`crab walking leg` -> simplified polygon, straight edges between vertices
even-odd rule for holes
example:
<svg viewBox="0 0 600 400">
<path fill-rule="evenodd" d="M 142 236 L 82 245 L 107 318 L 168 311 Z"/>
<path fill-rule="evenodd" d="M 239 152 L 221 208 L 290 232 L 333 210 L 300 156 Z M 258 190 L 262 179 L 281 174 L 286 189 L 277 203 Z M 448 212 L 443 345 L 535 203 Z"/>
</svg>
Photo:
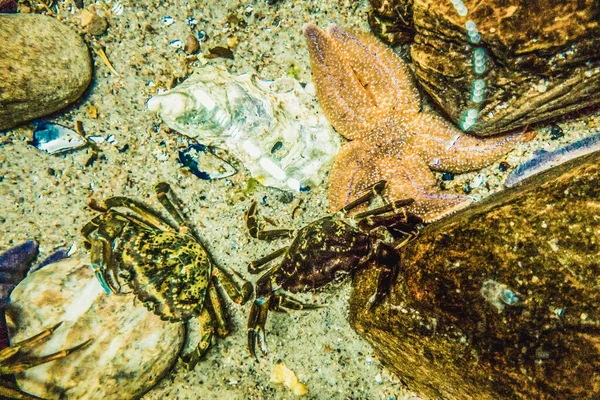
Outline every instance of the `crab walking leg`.
<svg viewBox="0 0 600 400">
<path fill-rule="evenodd" d="M 31 400 L 44 400 L 40 398 L 21 391 L 16 388 L 10 388 L 5 386 L 1 386 L 5 383 L 0 384 L 0 398 L 5 399 Z"/>
<path fill-rule="evenodd" d="M 215 266 L 212 271 L 213 276 L 215 277 L 217 282 L 225 291 L 232 301 L 238 304 L 245 304 L 250 298 L 253 292 L 253 287 L 251 283 L 243 279 L 235 270 L 231 269 L 224 270 L 224 267 L 219 266 Z"/>
<path fill-rule="evenodd" d="M 343 207 L 340 211 L 343 215 L 347 213 L 360 205 L 369 201 L 376 196 L 380 196 L 384 189 L 387 183 L 385 180 L 380 180 L 369 187 L 367 192 L 358 198 L 352 201 Z"/>
<path fill-rule="evenodd" d="M 88 340 L 78 345 L 71 348 L 53 353 L 49 355 L 37 358 L 31 359 L 26 362 L 18 362 L 10 366 L 9 371 L 5 374 L 17 374 L 36 366 L 39 365 L 68 356 L 70 354 L 86 346 L 94 340 L 89 338 Z"/>
<path fill-rule="evenodd" d="M 382 300 L 389 291 L 391 284 L 396 277 L 398 273 L 400 261 L 400 256 L 394 247 L 391 246 L 380 241 L 376 246 L 376 258 L 379 264 L 377 282 L 376 291 L 369 299 L 366 309 L 368 311 Z"/>
<path fill-rule="evenodd" d="M 267 354 L 267 350 L 265 338 L 265 326 L 268 315 L 270 299 L 262 297 L 257 299 L 256 299 L 252 305 L 248 322 L 248 333 L 247 342 L 248 348 L 252 356 L 258 363 L 258 358 L 256 354 L 256 346 L 257 342 L 262 353 L 266 355 Z"/>
<path fill-rule="evenodd" d="M 156 194 L 158 199 L 161 204 L 180 226 L 185 227 L 189 229 L 181 212 L 181 208 L 180 203 L 175 197 L 170 188 L 170 185 L 165 182 L 159 182 L 155 187 Z M 179 205 L 175 205 L 176 202 Z"/>
<path fill-rule="evenodd" d="M 404 207 L 413 203 L 414 203 L 414 199 L 410 198 L 408 199 L 401 199 L 393 201 L 392 202 L 380 207 L 360 213 L 356 214 L 355 217 L 359 219 L 369 216 L 374 216 L 382 214 L 393 211 L 396 214 L 400 213 Z"/>
<path fill-rule="evenodd" d="M 194 350 L 190 353 L 179 357 L 188 370 L 193 370 L 202 357 L 206 354 L 211 344 L 215 329 L 214 318 L 206 305 L 204 306 L 198 318 L 200 335 L 200 341 Z"/>
<path fill-rule="evenodd" d="M 209 285 L 208 290 L 208 300 L 214 314 L 216 325 L 216 330 L 217 336 L 222 337 L 226 336 L 229 332 L 227 325 L 223 304 L 215 285 L 216 281 L 213 276 L 213 284 Z"/>
<path fill-rule="evenodd" d="M 117 207 L 121 207 L 126 208 L 142 216 L 147 224 L 151 224 L 153 228 L 173 232 L 177 232 L 178 228 L 165 219 L 155 211 L 141 202 L 125 197 L 118 196 L 110 198 L 105 201 L 106 207 L 110 209 Z M 138 218 L 134 217 L 132 218 L 136 219 Z"/>
<path fill-rule="evenodd" d="M 277 250 L 267 255 L 252 262 L 248 266 L 248 272 L 255 274 L 259 273 L 263 271 L 269 267 L 264 265 L 284 254 L 289 248 L 289 246 L 282 248 Z"/>
<path fill-rule="evenodd" d="M 270 309 L 274 311 L 281 311 L 286 309 L 301 310 L 311 310 L 325 307 L 324 305 L 320 305 L 305 303 L 289 295 L 285 294 L 279 294 L 272 297 L 270 305 Z"/>
<path fill-rule="evenodd" d="M 281 229 L 259 230 L 259 226 L 257 216 L 256 214 L 257 204 L 254 200 L 245 214 L 246 225 L 251 237 L 261 240 L 271 240 L 277 238 L 284 237 L 291 238 L 295 234 L 295 230 L 289 229 Z"/>
</svg>

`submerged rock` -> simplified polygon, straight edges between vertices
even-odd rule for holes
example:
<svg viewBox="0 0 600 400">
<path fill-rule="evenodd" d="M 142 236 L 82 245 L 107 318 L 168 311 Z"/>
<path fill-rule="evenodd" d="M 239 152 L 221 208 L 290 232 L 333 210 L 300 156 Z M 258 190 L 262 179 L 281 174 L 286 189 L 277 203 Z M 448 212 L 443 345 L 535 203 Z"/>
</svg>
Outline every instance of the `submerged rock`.
<svg viewBox="0 0 600 400">
<path fill-rule="evenodd" d="M 414 37 L 411 47 L 411 55 L 418 81 L 457 125 L 475 134 L 486 136 L 556 117 L 600 102 L 600 60 L 597 55 L 600 44 L 600 4 L 595 1 L 561 2 L 509 0 L 461 0 L 442 2 L 431 0 L 370 0 L 374 10 L 370 20 L 373 31 L 385 40 L 392 43 Z"/>
<path fill-rule="evenodd" d="M 148 102 L 148 109 L 157 112 L 167 125 L 180 133 L 198 140 L 204 144 L 224 147 L 233 153 L 259 182 L 265 185 L 285 189 L 301 190 L 307 186 L 320 184 L 340 146 L 340 138 L 320 111 L 316 97 L 310 95 L 292 78 L 281 78 L 275 81 L 260 81 L 253 73 L 236 76 L 230 74 L 223 68 L 208 66 L 188 78 L 184 82 L 168 92 L 154 96 Z"/>
<path fill-rule="evenodd" d="M 32 355 L 41 356 L 72 347 L 93 338 L 91 343 L 84 348 L 58 360 L 29 369 L 17 377 L 17 382 L 23 391 L 45 398 L 57 398 L 61 396 L 80 399 L 123 399 L 138 398 L 155 385 L 176 360 L 185 338 L 184 325 L 163 321 L 139 303 L 134 302 L 135 295 L 106 295 L 92 272 L 86 259 L 68 258 L 59 262 L 49 265 L 31 274 L 13 290 L 7 316 L 17 327 L 10 333 L 11 343 L 22 340 L 62 321 L 62 326 L 44 342 L 37 345 Z"/>
<path fill-rule="evenodd" d="M 600 392 L 600 294 L 598 290 L 600 237 L 600 151 L 570 161 L 525 180 L 519 185 L 425 228 L 417 239 L 404 248 L 398 276 L 392 283 L 390 295 L 369 311 L 365 306 L 375 290 L 378 279 L 377 267 L 358 272 L 355 278 L 350 317 L 355 329 L 373 345 L 383 360 L 412 389 L 429 398 L 532 399 L 599 398 Z"/>
<path fill-rule="evenodd" d="M 78 99 L 89 85 L 92 75 L 91 59 L 86 45 L 77 33 L 56 19 L 44 15 L 34 14 L 0 14 L 0 69 L 1 73 L 0 86 L 0 131 L 12 127 L 29 120 L 56 112 Z"/>
</svg>

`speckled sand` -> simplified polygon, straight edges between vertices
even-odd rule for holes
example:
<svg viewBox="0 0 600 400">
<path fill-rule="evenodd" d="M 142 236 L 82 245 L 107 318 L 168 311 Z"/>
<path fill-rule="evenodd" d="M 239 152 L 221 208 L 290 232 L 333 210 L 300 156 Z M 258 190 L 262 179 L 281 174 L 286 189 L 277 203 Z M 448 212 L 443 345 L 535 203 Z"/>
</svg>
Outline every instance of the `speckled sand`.
<svg viewBox="0 0 600 400">
<path fill-rule="evenodd" d="M 259 212 L 275 220 L 280 227 L 298 227 L 326 213 L 327 207 L 323 187 L 290 198 L 275 190 L 263 188 L 247 199 L 240 195 L 249 176 L 242 171 L 231 179 L 211 182 L 202 181 L 179 167 L 175 151 L 177 135 L 165 128 L 155 116 L 145 110 L 145 102 L 154 92 L 206 63 L 225 65 L 232 73 L 242 73 L 255 68 L 263 79 L 276 79 L 292 66 L 298 67 L 302 83 L 311 80 L 308 55 L 301 32 L 302 23 L 312 22 L 322 26 L 333 23 L 367 30 L 366 15 L 369 8 L 367 1 L 283 1 L 271 6 L 262 1 L 183 1 L 123 1 L 124 10 L 120 16 L 110 12 L 112 5 L 99 1 L 98 8 L 105 11 L 110 27 L 106 35 L 98 39 L 84 36 L 91 48 L 101 44 L 120 76 L 111 73 L 93 50 L 95 73 L 92 87 L 79 104 L 53 117 L 52 121 L 73 127 L 75 120 L 82 120 L 89 135 L 115 136 L 117 144 L 100 144 L 103 158 L 90 167 L 83 167 L 90 156 L 88 149 L 57 157 L 41 153 L 26 143 L 31 137 L 31 127 L 25 126 L 0 135 L 0 221 L 2 225 L 0 250 L 29 239 L 38 239 L 42 256 L 60 247 L 75 246 L 83 252 L 79 230 L 94 214 L 86 205 L 90 198 L 102 199 L 115 195 L 131 196 L 158 207 L 152 188 L 159 180 L 171 183 L 179 197 L 189 205 L 188 213 L 217 262 L 243 272 L 251 260 L 278 248 L 279 244 L 251 240 L 244 229 L 243 214 L 252 199 L 265 200 Z M 411 396 L 396 377 L 380 364 L 370 347 L 354 332 L 347 321 L 347 301 L 351 287 L 349 281 L 313 297 L 329 306 L 313 312 L 294 312 L 290 315 L 272 314 L 267 325 L 269 355 L 256 364 L 246 352 L 245 326 L 249 305 L 230 307 L 233 332 L 214 347 L 194 371 L 174 370 L 144 398 L 151 399 L 193 399 L 197 398 L 248 399 L 287 399 L 295 397 L 286 388 L 269 383 L 272 367 L 281 359 L 309 386 L 308 399 L 405 399 Z M 566 137 L 550 142 L 548 126 L 535 127 L 539 133 L 534 141 L 511 153 L 504 160 L 513 166 L 529 157 L 534 149 L 551 148 L 597 131 L 599 112 L 558 121 Z M 187 17 L 195 17 L 199 23 L 192 31 L 205 30 L 209 39 L 202 44 L 201 54 L 214 46 L 227 46 L 227 38 L 236 38 L 235 60 L 215 59 L 186 62 L 184 51 L 168 45 L 176 39 L 184 41 L 191 30 L 186 21 Z M 500 172 L 497 163 L 479 172 L 461 176 L 443 185 L 459 190 L 468 182 L 473 188 L 471 195 L 481 197 L 499 189 L 508 172 Z M 58 2 L 58 16 L 68 24 L 79 30 L 79 11 L 67 0 Z M 98 107 L 98 119 L 90 119 L 85 109 L 90 106 Z M 167 28 L 160 19 L 171 15 L 175 22 Z M 292 211 L 301 203 L 300 211 L 291 219 Z M 126 143 L 128 151 L 118 152 Z M 246 6 L 254 10 L 246 16 Z"/>
</svg>

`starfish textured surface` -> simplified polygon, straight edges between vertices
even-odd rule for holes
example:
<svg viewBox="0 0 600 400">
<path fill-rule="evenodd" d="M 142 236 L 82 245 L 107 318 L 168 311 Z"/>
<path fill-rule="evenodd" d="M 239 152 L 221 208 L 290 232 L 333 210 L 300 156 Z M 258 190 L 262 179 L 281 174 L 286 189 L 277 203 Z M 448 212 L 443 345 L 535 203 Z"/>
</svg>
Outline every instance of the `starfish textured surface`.
<svg viewBox="0 0 600 400">
<path fill-rule="evenodd" d="M 310 54 L 313 80 L 319 101 L 327 117 L 338 132 L 351 141 L 343 146 L 336 158 L 330 173 L 328 195 L 332 212 L 338 210 L 357 197 L 371 185 L 384 178 L 388 183 L 385 195 L 389 199 L 413 198 L 415 202 L 408 209 L 429 223 L 472 203 L 469 196 L 440 192 L 432 170 L 460 173 L 476 170 L 488 165 L 507 152 L 524 137 L 522 132 L 488 138 L 480 138 L 464 133 L 435 113 L 421 110 L 421 98 L 407 65 L 389 48 L 369 34 L 350 32 L 333 25 L 324 30 L 307 23 L 303 28 Z"/>
</svg>

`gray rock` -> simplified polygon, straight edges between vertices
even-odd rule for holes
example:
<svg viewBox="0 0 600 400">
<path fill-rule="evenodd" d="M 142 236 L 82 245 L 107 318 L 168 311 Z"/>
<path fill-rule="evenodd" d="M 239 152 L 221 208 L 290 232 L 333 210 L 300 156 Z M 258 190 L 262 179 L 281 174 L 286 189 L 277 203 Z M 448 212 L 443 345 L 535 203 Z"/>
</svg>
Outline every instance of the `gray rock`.
<svg viewBox="0 0 600 400">
<path fill-rule="evenodd" d="M 10 334 L 12 343 L 28 338 L 62 321 L 62 325 L 47 339 L 34 346 L 32 356 L 42 356 L 73 347 L 93 338 L 89 345 L 61 359 L 32 368 L 17 377 L 20 388 L 28 393 L 45 398 L 108 399 L 122 399 L 137 398 L 153 387 L 175 362 L 185 340 L 185 328 L 183 324 L 166 322 L 147 310 L 133 295 L 106 295 L 91 271 L 87 258 L 69 258 L 47 266 L 31 274 L 16 287 L 11 295 L 11 305 L 7 311 L 7 319 L 17 325 Z"/>
<path fill-rule="evenodd" d="M 90 55 L 86 45 L 76 32 L 56 19 L 44 15 L 30 14 L 0 14 L 0 131 L 13 127 L 23 122 L 55 112 L 72 103 L 80 97 L 89 85 L 92 77 L 92 65 Z"/>
</svg>

